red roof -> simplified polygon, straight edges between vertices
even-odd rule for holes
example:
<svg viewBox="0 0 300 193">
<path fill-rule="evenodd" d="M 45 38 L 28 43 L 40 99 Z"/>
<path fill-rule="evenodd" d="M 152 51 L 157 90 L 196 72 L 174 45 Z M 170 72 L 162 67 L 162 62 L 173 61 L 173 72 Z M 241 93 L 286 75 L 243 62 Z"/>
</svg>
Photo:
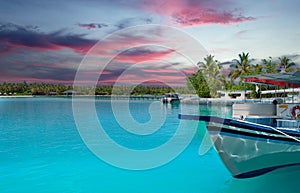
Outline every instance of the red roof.
<svg viewBox="0 0 300 193">
<path fill-rule="evenodd" d="M 272 74 L 264 74 L 249 76 L 245 76 L 245 82 L 252 83 L 263 84 L 279 86 L 288 87 L 295 87 L 293 88 L 299 87 L 300 83 L 300 71 L 296 71 L 296 72 L 285 73 L 287 72 Z"/>
</svg>

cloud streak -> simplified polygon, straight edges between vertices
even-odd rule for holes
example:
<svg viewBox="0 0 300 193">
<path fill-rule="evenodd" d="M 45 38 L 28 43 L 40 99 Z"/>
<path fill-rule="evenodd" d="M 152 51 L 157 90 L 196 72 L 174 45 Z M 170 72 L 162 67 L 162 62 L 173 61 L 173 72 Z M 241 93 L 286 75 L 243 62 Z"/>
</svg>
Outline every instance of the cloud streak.
<svg viewBox="0 0 300 193">
<path fill-rule="evenodd" d="M 95 29 L 99 28 L 98 29 L 106 27 L 110 26 L 109 25 L 104 23 L 89 23 L 83 24 L 85 23 L 79 23 L 78 26 L 81 27 L 86 28 L 90 30 L 91 29 Z"/>
<path fill-rule="evenodd" d="M 126 51 L 116 57 L 115 60 L 121 62 L 137 63 L 149 61 L 163 58 L 168 57 L 169 54 L 173 52 L 173 50 L 167 49 L 161 50 L 157 50 L 149 48 L 145 48 L 141 47 L 143 48 L 133 48 Z"/>
<path fill-rule="evenodd" d="M 141 6 L 147 10 L 161 15 L 165 17 L 170 17 L 172 21 L 176 24 L 184 27 L 197 26 L 211 24 L 215 24 L 228 25 L 250 21 L 257 19 L 250 16 L 245 16 L 237 12 L 235 7 L 233 10 L 227 5 L 231 3 L 227 1 L 222 1 L 194 0 L 182 0 L 178 1 L 166 0 L 155 0 L 150 3 L 146 3 Z"/>
<path fill-rule="evenodd" d="M 0 24 L 0 45 L 1 43 L 3 48 L 4 46 L 7 53 L 8 50 L 19 48 L 26 49 L 30 49 L 38 51 L 63 50 L 61 49 L 71 49 L 76 52 L 84 53 L 90 49 L 96 42 L 95 40 L 91 40 L 87 39 L 81 34 L 64 34 L 63 31 L 58 31 L 50 33 L 43 33 L 36 30 L 29 29 L 18 25 L 12 24 Z"/>
<path fill-rule="evenodd" d="M 153 19 L 149 17 L 135 17 L 133 18 L 128 18 L 121 20 L 114 25 L 116 27 L 119 29 L 125 29 L 123 28 L 139 25 L 149 24 L 153 23 Z"/>
<path fill-rule="evenodd" d="M 243 31 L 239 31 L 236 33 L 236 37 L 238 37 L 240 39 L 253 39 L 251 37 L 247 36 L 250 31 L 251 30 L 241 30 Z"/>
</svg>

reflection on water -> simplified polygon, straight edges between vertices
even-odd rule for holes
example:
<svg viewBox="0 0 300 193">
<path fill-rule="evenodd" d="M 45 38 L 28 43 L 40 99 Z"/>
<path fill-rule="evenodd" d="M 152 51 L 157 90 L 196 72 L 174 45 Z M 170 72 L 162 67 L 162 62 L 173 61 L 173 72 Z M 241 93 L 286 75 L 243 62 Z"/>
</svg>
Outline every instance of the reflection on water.
<svg viewBox="0 0 300 193">
<path fill-rule="evenodd" d="M 162 103 L 162 105 L 166 107 L 168 109 L 179 109 L 180 105 L 180 103 Z"/>
<path fill-rule="evenodd" d="M 209 115 L 223 117 L 231 117 L 232 113 L 232 109 L 231 106 L 216 106 L 204 105 L 200 105 L 199 108 L 199 115 Z"/>
<path fill-rule="evenodd" d="M 220 191 L 220 193 L 241 193 L 239 192 L 248 193 L 266 192 L 279 193 L 294 193 L 299 192 L 299 182 L 300 170 L 300 166 L 294 166 L 292 167 L 282 168 L 258 177 L 246 179 L 233 179 L 229 182 L 227 187 Z"/>
</svg>

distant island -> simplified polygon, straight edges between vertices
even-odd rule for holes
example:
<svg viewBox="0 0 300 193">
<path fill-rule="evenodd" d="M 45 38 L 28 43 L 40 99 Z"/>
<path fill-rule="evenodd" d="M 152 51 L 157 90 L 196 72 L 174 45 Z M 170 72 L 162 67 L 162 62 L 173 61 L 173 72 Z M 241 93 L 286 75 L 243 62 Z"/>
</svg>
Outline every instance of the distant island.
<svg viewBox="0 0 300 193">
<path fill-rule="evenodd" d="M 17 96 L 28 95 L 43 96 L 76 95 L 98 95 L 102 96 L 121 95 L 130 95 L 134 96 L 145 95 L 159 96 L 168 93 L 180 92 L 182 94 L 193 94 L 193 90 L 185 87 L 179 87 L 173 88 L 165 86 L 135 86 L 137 87 L 129 86 L 95 86 L 97 87 L 87 86 L 76 87 L 69 85 L 58 84 L 44 83 L 28 83 L 25 81 L 21 83 L 9 83 L 3 82 L 5 83 L 0 84 L 0 96 Z"/>
</svg>

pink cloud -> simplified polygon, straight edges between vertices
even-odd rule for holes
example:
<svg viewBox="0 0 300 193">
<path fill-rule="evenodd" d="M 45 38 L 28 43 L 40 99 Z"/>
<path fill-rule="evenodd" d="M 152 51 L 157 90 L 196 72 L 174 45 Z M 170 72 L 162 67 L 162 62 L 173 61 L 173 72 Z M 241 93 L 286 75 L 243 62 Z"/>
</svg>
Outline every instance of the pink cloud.
<svg viewBox="0 0 300 193">
<path fill-rule="evenodd" d="M 185 69 L 181 71 L 188 76 L 192 75 L 192 74 L 197 72 L 198 68 L 193 68 L 195 69 Z"/>
<path fill-rule="evenodd" d="M 174 69 L 158 69 L 160 70 L 154 69 L 142 69 L 142 71 L 149 73 L 159 73 L 157 72 L 162 73 L 177 73 L 178 71 Z"/>
<path fill-rule="evenodd" d="M 17 48 L 26 49 L 31 49 L 33 50 L 42 52 L 56 50 L 70 49 L 75 51 L 76 52 L 84 54 L 94 45 L 94 43 L 86 44 L 78 45 L 80 44 L 75 45 L 64 43 L 60 43 L 59 41 L 55 41 L 53 42 L 50 40 L 44 39 L 42 45 L 29 45 L 25 43 L 17 42 L 8 42 L 10 41 L 5 42 L 6 46 L 7 46 L 10 48 L 10 52 L 5 52 L 8 53 L 13 53 L 12 50 Z M 1 39 L 0 42 L 1 44 Z"/>
<path fill-rule="evenodd" d="M 152 4 L 145 4 L 143 7 L 147 10 L 154 12 L 166 17 L 171 17 L 175 23 L 184 27 L 204 25 L 207 24 L 216 24 L 227 25 L 249 21 L 255 20 L 255 17 L 250 17 L 244 16 L 240 13 L 236 13 L 236 11 L 228 10 L 228 5 L 231 2 L 225 1 L 212 1 L 202 0 L 198 1 L 184 0 L 175 1 L 169 0 L 160 1 L 162 0 L 155 0 L 150 2 Z"/>
<path fill-rule="evenodd" d="M 28 65 L 28 67 L 42 68 L 53 69 L 76 69 L 78 65 L 76 64 L 68 63 L 52 64 L 48 65 L 50 64 L 38 63 L 31 63 L 26 65 Z M 23 64 L 19 64 L 17 65 L 21 65 Z"/>
<path fill-rule="evenodd" d="M 120 84 L 133 83 L 137 83 L 143 81 L 143 82 L 148 81 L 154 81 L 167 84 L 174 86 L 184 86 L 186 81 L 186 75 L 179 71 L 174 69 L 159 69 L 155 70 L 151 69 L 142 69 L 136 73 L 132 73 L 123 75 L 117 79 L 113 80 L 112 78 L 111 81 L 117 81 L 119 85 Z"/>
<path fill-rule="evenodd" d="M 159 28 L 156 32 L 155 30 L 151 31 L 144 29 L 142 31 L 132 28 L 124 33 L 120 32 L 119 34 L 100 41 L 88 54 L 88 56 L 93 56 L 105 58 L 110 58 L 118 62 L 134 63 L 146 61 L 159 58 L 163 58 L 174 52 L 170 49 L 163 47 L 171 36 L 170 33 L 168 38 L 165 37 L 168 32 L 160 31 Z"/>
<path fill-rule="evenodd" d="M 188 76 L 194 73 L 198 70 L 198 68 L 194 68 L 192 69 L 184 69 L 180 70 L 176 69 L 158 69 L 160 70 L 156 69 L 142 69 L 143 72 L 147 73 L 151 74 L 149 73 L 154 73 L 162 75 L 167 75 L 169 74 L 176 75 L 176 77 L 180 74 L 182 73 L 187 76 Z"/>
<path fill-rule="evenodd" d="M 93 84 L 92 77 L 96 77 L 100 75 L 98 84 L 113 84 L 117 81 L 119 82 L 118 78 L 122 78 L 120 81 L 125 84 L 151 80 L 165 82 L 171 85 L 185 86 L 185 77 L 177 71 L 167 69 L 165 66 L 174 65 L 183 68 L 185 64 L 181 65 L 179 58 L 185 56 L 175 50 L 183 47 L 184 39 L 181 42 L 180 35 L 178 39 L 176 33 L 158 28 L 138 30 L 131 28 L 132 31 L 126 31 L 105 39 L 98 44 L 95 49 L 88 53 L 86 59 L 90 59 L 82 75 L 85 79 L 79 80 L 83 84 Z M 73 35 L 63 34 L 60 32 L 48 34 L 32 31 L 27 31 L 23 32 L 17 29 L 9 32 L 4 31 L 1 39 L 8 47 L 15 48 L 15 51 L 22 48 L 42 52 L 54 50 L 72 49 L 76 51 L 89 49 L 96 41 L 87 39 L 81 35 Z M 58 82 L 68 84 L 74 80 L 77 65 L 65 60 L 60 60 L 52 62 L 47 61 L 39 63 L 34 60 L 27 62 L 23 61 L 19 64 L 7 69 L 2 74 L 8 73 L 14 76 L 9 80 L 24 80 L 32 82 Z M 122 77 L 124 72 L 132 67 L 133 71 L 129 75 Z M 104 71 L 99 74 L 98 66 L 105 67 Z M 185 43 L 189 46 L 193 44 Z M 108 61 L 113 62 L 105 64 Z M 15 34 L 13 37 L 10 33 Z M 13 56 L 5 56 L 8 58 Z"/>
<path fill-rule="evenodd" d="M 170 50 L 157 51 L 144 49 L 143 49 L 135 49 L 134 51 L 130 51 L 123 54 L 117 56 L 114 60 L 115 60 L 119 62 L 138 63 L 142 62 L 149 61 L 157 59 L 161 59 L 165 57 L 169 57 L 167 56 L 174 51 Z"/>
</svg>

